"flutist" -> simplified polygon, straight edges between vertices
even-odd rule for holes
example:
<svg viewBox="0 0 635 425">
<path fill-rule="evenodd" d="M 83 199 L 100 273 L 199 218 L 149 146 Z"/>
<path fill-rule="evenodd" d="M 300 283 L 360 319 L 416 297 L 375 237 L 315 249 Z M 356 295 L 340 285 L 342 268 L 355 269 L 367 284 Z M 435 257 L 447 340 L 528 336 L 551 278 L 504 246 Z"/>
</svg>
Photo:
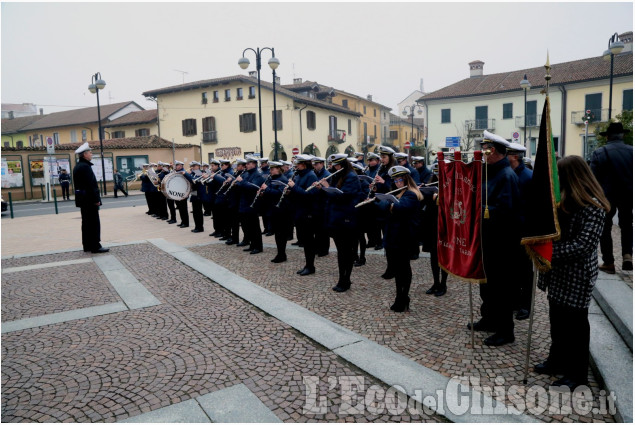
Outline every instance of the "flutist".
<svg viewBox="0 0 635 425">
<path fill-rule="evenodd" d="M 262 236 L 260 226 L 260 222 L 258 214 L 251 206 L 259 187 L 264 183 L 264 179 L 258 168 L 258 158 L 251 156 L 246 156 L 246 171 L 236 178 L 236 184 L 239 190 L 240 195 L 239 210 L 239 215 L 245 239 L 248 239 L 250 243 L 249 247 L 242 250 L 251 254 L 257 254 L 263 252 Z"/>
<path fill-rule="evenodd" d="M 274 263 L 280 263 L 287 260 L 286 251 L 286 247 L 288 232 L 288 224 L 292 218 L 289 202 L 281 199 L 282 193 L 288 186 L 288 180 L 282 173 L 282 168 L 283 164 L 272 160 L 269 164 L 270 172 L 270 183 L 265 183 L 260 187 L 264 190 L 261 203 L 265 214 L 270 220 L 274 234 L 277 251 L 277 255 L 270 261 Z"/>
<path fill-rule="evenodd" d="M 190 200 L 192 207 L 192 212 L 194 224 L 194 229 L 192 229 L 192 233 L 199 233 L 204 231 L 203 201 L 205 186 L 202 182 L 206 175 L 204 175 L 200 169 L 200 163 L 196 161 L 190 161 L 190 167 L 191 171 L 190 176 L 190 180 L 192 184 L 192 190 L 190 194 Z"/>
</svg>

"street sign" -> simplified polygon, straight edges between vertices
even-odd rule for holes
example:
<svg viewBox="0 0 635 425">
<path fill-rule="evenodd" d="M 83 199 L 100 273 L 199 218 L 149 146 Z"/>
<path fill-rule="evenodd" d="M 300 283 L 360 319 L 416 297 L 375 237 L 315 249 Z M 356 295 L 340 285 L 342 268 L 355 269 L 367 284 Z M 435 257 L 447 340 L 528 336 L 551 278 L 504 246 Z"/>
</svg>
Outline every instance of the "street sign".
<svg viewBox="0 0 635 425">
<path fill-rule="evenodd" d="M 518 143 L 520 139 L 520 135 L 519 132 L 515 131 L 514 133 L 513 131 L 512 138 L 514 143 Z"/>
<path fill-rule="evenodd" d="M 404 143 L 404 148 L 406 149 L 410 149 L 411 147 L 411 143 L 408 141 Z"/>
<path fill-rule="evenodd" d="M 47 137 L 47 153 L 50 155 L 54 154 L 55 152 L 54 142 L 52 137 Z"/>
<path fill-rule="evenodd" d="M 451 148 L 460 148 L 460 144 L 461 138 L 459 137 L 446 137 L 446 147 Z"/>
<path fill-rule="evenodd" d="M 294 155 L 298 155 L 300 152 L 299 148 L 295 147 L 292 150 L 292 154 Z"/>
</svg>

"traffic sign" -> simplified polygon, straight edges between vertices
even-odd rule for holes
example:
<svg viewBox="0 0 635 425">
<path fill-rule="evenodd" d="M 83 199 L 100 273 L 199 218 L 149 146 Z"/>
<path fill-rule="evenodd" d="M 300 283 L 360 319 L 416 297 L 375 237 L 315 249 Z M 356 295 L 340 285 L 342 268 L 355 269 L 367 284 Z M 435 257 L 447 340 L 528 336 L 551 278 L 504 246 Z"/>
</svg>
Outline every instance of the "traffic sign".
<svg viewBox="0 0 635 425">
<path fill-rule="evenodd" d="M 54 142 L 52 137 L 47 137 L 47 153 L 51 155 L 55 153 L 55 151 Z"/>
<path fill-rule="evenodd" d="M 295 147 L 292 150 L 292 154 L 294 155 L 298 155 L 300 151 L 299 148 Z"/>
<path fill-rule="evenodd" d="M 446 147 L 453 147 L 460 148 L 460 144 L 461 138 L 459 137 L 446 137 Z"/>
<path fill-rule="evenodd" d="M 404 143 L 404 148 L 406 149 L 410 149 L 411 147 L 411 143 L 408 141 Z"/>
</svg>

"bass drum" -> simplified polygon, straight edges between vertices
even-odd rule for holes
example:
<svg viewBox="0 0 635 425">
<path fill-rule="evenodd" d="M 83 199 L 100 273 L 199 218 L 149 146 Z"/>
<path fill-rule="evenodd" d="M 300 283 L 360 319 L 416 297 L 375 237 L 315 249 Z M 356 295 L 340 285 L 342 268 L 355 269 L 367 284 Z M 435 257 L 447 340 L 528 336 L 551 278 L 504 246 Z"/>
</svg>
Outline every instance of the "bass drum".
<svg viewBox="0 0 635 425">
<path fill-rule="evenodd" d="M 177 201 L 187 199 L 191 191 L 191 183 L 185 176 L 179 173 L 172 173 L 165 176 L 161 184 L 161 190 L 165 197 Z"/>
</svg>

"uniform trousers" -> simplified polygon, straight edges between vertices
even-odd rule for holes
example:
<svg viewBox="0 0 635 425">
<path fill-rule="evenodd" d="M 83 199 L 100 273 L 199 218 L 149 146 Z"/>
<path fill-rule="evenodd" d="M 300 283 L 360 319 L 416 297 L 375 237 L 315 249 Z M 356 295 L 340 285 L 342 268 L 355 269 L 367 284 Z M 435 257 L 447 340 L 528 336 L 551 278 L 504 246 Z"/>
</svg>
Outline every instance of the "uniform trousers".
<svg viewBox="0 0 635 425">
<path fill-rule="evenodd" d="M 624 194 L 623 199 L 609 199 L 611 206 L 611 210 L 605 215 L 605 224 L 600 239 L 600 248 L 604 264 L 614 264 L 613 244 L 611 231 L 612 229 L 614 216 L 618 213 L 619 224 L 621 232 L 621 237 L 622 255 L 630 254 L 632 257 L 633 251 L 633 229 L 632 225 L 633 219 L 633 201 L 632 194 Z"/>
<path fill-rule="evenodd" d="M 223 231 L 224 229 L 222 225 L 222 219 L 220 210 L 220 206 L 215 203 L 212 203 L 210 209 L 212 216 L 212 220 L 214 231 L 223 235 L 226 235 Z"/>
<path fill-rule="evenodd" d="M 509 299 L 513 299 L 514 291 L 513 287 L 509 284 L 509 276 L 499 273 L 493 272 L 486 267 L 487 282 L 479 285 L 481 300 L 482 298 L 481 313 L 482 319 L 487 327 L 493 327 L 498 335 L 505 337 L 510 337 L 514 335 L 513 306 Z"/>
<path fill-rule="evenodd" d="M 277 250 L 277 256 L 286 257 L 286 247 L 288 236 L 288 223 L 291 219 L 291 215 L 280 212 L 271 216 L 271 223 L 274 234 L 275 241 Z"/>
<path fill-rule="evenodd" d="M 441 284 L 445 287 L 448 275 L 448 274 L 445 270 L 441 269 L 438 263 L 438 251 L 436 246 L 430 250 L 430 259 L 431 269 L 433 277 L 433 284 Z"/>
<path fill-rule="evenodd" d="M 316 225 L 315 239 L 316 241 L 316 251 L 317 255 L 323 256 L 328 254 L 329 249 L 330 245 L 330 240 L 329 233 L 325 226 L 325 219 L 323 215 L 318 215 L 314 217 L 314 221 Z"/>
<path fill-rule="evenodd" d="M 84 251 L 92 251 L 97 250 L 102 247 L 100 243 L 100 228 L 99 207 L 95 205 L 81 207 L 80 209 L 82 221 L 81 227 L 82 237 L 82 243 Z"/>
<path fill-rule="evenodd" d="M 156 214 L 156 209 L 153 201 L 152 194 L 151 192 L 144 192 L 145 197 L 148 208 L 148 212 L 151 214 Z"/>
<path fill-rule="evenodd" d="M 353 228 L 341 228 L 332 232 L 333 239 L 337 250 L 338 267 L 339 275 L 338 286 L 345 288 L 349 288 L 351 285 L 351 276 L 356 253 L 356 230 Z"/>
<path fill-rule="evenodd" d="M 189 226 L 189 216 L 188 212 L 187 199 L 183 199 L 185 200 L 174 201 L 177 210 L 178 210 L 181 221 L 181 223 L 185 226 Z"/>
<path fill-rule="evenodd" d="M 305 268 L 315 268 L 316 244 L 315 236 L 316 228 L 313 217 L 309 215 L 303 217 L 297 218 L 296 227 L 298 242 L 303 243 L 305 258 Z"/>
<path fill-rule="evenodd" d="M 587 381 L 589 361 L 590 328 L 588 318 L 588 308 L 576 308 L 549 301 L 549 313 L 552 343 L 548 359 L 549 366 L 562 371 L 564 376 L 584 385 Z"/>
<path fill-rule="evenodd" d="M 197 197 L 192 197 L 191 200 L 192 208 L 192 212 L 195 229 L 204 229 L 203 202 Z"/>
<path fill-rule="evenodd" d="M 263 249 L 262 234 L 261 235 L 260 220 L 258 214 L 255 212 L 240 213 L 240 219 L 243 231 L 245 238 L 249 241 L 251 250 L 255 250 L 253 249 L 262 250 Z"/>
<path fill-rule="evenodd" d="M 70 187 L 70 183 L 68 182 L 62 182 L 61 184 L 62 196 L 63 194 L 63 199 L 70 199 L 70 193 L 69 189 Z"/>
<path fill-rule="evenodd" d="M 412 272 L 410 264 L 410 258 L 411 252 L 410 245 L 406 245 L 405 247 L 399 248 L 390 248 L 386 247 L 387 269 L 391 270 L 395 277 L 396 287 L 396 302 L 405 302 L 409 301 L 408 295 L 412 279 Z"/>
<path fill-rule="evenodd" d="M 171 199 L 165 199 L 163 203 L 166 205 L 162 208 L 165 210 L 164 216 L 167 217 L 168 215 L 167 211 L 169 208 L 170 215 L 170 219 L 176 221 L 176 210 L 175 201 Z"/>
</svg>

